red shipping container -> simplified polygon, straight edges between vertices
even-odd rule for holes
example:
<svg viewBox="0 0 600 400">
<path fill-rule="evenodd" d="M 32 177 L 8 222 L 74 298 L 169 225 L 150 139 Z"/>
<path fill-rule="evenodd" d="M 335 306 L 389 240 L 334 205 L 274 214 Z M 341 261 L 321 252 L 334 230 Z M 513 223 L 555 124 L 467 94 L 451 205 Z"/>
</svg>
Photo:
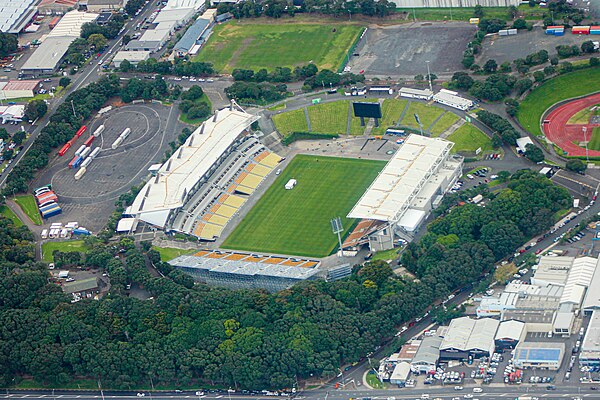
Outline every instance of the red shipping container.
<svg viewBox="0 0 600 400">
<path fill-rule="evenodd" d="M 86 147 L 90 147 L 95 138 L 95 136 L 91 135 L 84 143 L 84 144 Z"/>
<path fill-rule="evenodd" d="M 62 157 L 68 151 L 71 146 L 71 142 L 69 141 L 59 150 L 58 155 Z"/>
</svg>

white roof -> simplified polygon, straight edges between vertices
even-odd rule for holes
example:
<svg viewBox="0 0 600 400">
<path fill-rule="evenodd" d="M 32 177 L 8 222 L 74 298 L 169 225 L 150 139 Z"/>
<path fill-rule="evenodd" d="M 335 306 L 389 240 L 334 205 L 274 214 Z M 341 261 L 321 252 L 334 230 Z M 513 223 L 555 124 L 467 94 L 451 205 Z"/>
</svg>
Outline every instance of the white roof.
<svg viewBox="0 0 600 400">
<path fill-rule="evenodd" d="M 63 37 L 67 36 L 75 38 L 80 37 L 81 32 L 81 28 L 84 23 L 96 21 L 98 14 L 85 12 L 74 11 L 70 11 L 63 16 L 54 29 L 52 29 L 48 35 L 48 37 Z"/>
<path fill-rule="evenodd" d="M 420 210 L 412 208 L 409 208 L 399 220 L 398 225 L 404 227 L 408 232 L 412 232 L 416 230 L 419 225 L 423 220 L 427 214 L 424 210 Z"/>
<path fill-rule="evenodd" d="M 433 96 L 433 92 L 431 90 L 427 89 L 420 89 L 405 87 L 400 88 L 400 93 L 404 93 L 416 95 L 431 96 Z"/>
<path fill-rule="evenodd" d="M 546 256 L 541 257 L 536 270 L 531 280 L 531 283 L 537 285 L 545 285 L 550 283 L 558 285 L 565 285 L 568 278 L 569 272 L 573 263 L 574 259 L 573 257 L 565 256 L 552 257 Z"/>
<path fill-rule="evenodd" d="M 532 140 L 527 136 L 525 137 L 523 137 L 516 139 L 517 146 L 521 151 L 525 152 L 526 150 L 526 145 L 529 144 L 534 144 Z"/>
<path fill-rule="evenodd" d="M 582 257 L 574 260 L 567 279 L 560 303 L 571 303 L 579 305 L 582 301 L 585 290 L 591 283 L 597 266 L 598 260 L 592 257 Z"/>
<path fill-rule="evenodd" d="M 600 308 L 600 268 L 596 268 L 592 278 L 589 285 L 588 284 L 588 289 L 583 302 L 582 308 L 587 309 L 593 309 Z"/>
<path fill-rule="evenodd" d="M 538 172 L 541 174 L 545 175 L 551 171 L 552 169 L 549 167 L 545 167 L 543 168 Z"/>
<path fill-rule="evenodd" d="M 447 157 L 453 144 L 446 140 L 438 138 L 430 138 L 412 134 L 406 140 L 399 148 L 395 154 L 348 215 L 349 218 L 356 218 L 371 219 L 383 221 L 398 221 L 410 206 L 428 180 L 436 171 Z"/>
<path fill-rule="evenodd" d="M 194 131 L 182 146 L 177 149 L 167 162 L 163 164 L 156 176 L 151 179 L 138 194 L 132 205 L 132 214 L 139 215 L 140 219 L 162 227 L 171 210 L 181 207 L 187 194 L 196 184 L 211 168 L 234 142 L 258 117 L 241 111 L 225 109 L 218 112 Z"/>
<path fill-rule="evenodd" d="M 56 67 L 59 62 L 67 51 L 69 46 L 74 39 L 73 37 L 48 37 L 31 55 L 26 61 L 21 68 L 23 70 L 50 70 Z"/>
<path fill-rule="evenodd" d="M 583 342 L 581 348 L 581 353 L 580 357 L 584 356 L 586 352 L 593 352 L 597 353 L 600 352 L 600 312 L 596 310 L 592 312 L 592 313 Z"/>
<path fill-rule="evenodd" d="M 163 42 L 167 40 L 171 33 L 169 29 L 161 29 L 158 27 L 152 30 L 148 30 L 138 39 L 142 42 Z"/>
<path fill-rule="evenodd" d="M 494 349 L 494 339 L 500 321 L 489 318 L 484 318 L 476 320 L 468 317 L 460 317 L 452 320 L 441 344 L 440 350 L 449 349 L 458 349 L 463 351 L 478 350 L 484 350 L 491 353 Z"/>
<path fill-rule="evenodd" d="M 136 225 L 137 225 L 136 221 L 138 221 L 134 218 L 122 218 L 118 223 L 116 230 L 118 232 L 129 232 L 135 230 Z"/>
<path fill-rule="evenodd" d="M 203 0 L 169 0 L 163 10 L 177 9 L 192 8 L 196 10 L 200 9 L 206 2 Z"/>
<path fill-rule="evenodd" d="M 21 21 L 25 14 L 34 11 L 34 3 L 37 3 L 37 0 L 0 0 L 0 32 L 18 33 L 25 23 L 25 21 Z"/>
<path fill-rule="evenodd" d="M 495 340 L 509 339 L 516 340 L 520 340 L 522 334 L 525 327 L 525 323 L 519 321 L 511 320 L 506 321 L 502 321 L 499 325 L 498 329 L 495 336 Z"/>
<path fill-rule="evenodd" d="M 161 23 L 166 22 L 174 25 L 183 23 L 191 18 L 195 11 L 193 8 L 175 8 L 171 9 L 165 9 L 161 11 L 153 21 L 155 23 Z"/>
<path fill-rule="evenodd" d="M 404 362 L 399 362 L 395 367 L 390 378 L 390 381 L 396 381 L 398 380 L 403 381 L 407 379 L 409 377 L 410 373 L 410 364 L 407 362 L 402 361 Z"/>
<path fill-rule="evenodd" d="M 150 51 L 131 51 L 123 50 L 116 53 L 113 59 L 113 62 L 119 62 L 125 60 L 137 62 L 138 61 L 143 61 L 147 60 L 150 56 Z"/>
<path fill-rule="evenodd" d="M 473 103 L 471 100 L 463 98 L 452 93 L 457 93 L 446 90 L 442 89 L 442 90 L 433 96 L 435 101 L 441 101 L 459 106 L 465 108 L 471 107 Z"/>
</svg>

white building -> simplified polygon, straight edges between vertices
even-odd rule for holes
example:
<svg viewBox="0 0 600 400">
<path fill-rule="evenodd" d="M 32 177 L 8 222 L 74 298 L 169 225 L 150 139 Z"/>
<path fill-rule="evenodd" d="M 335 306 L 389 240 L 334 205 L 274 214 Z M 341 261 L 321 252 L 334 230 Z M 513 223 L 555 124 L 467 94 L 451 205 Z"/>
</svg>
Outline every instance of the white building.
<svg viewBox="0 0 600 400">
<path fill-rule="evenodd" d="M 430 100 L 433 98 L 433 92 L 428 89 L 419 89 L 404 87 L 402 87 L 399 92 L 401 97 L 411 98 L 415 99 Z"/>
<path fill-rule="evenodd" d="M 150 51 L 131 51 L 123 50 L 116 53 L 112 61 L 115 67 L 119 68 L 122 62 L 126 60 L 130 62 L 131 64 L 135 66 L 141 61 L 146 61 L 150 56 Z"/>
<path fill-rule="evenodd" d="M 565 352 L 565 344 L 562 342 L 558 343 L 552 342 L 522 342 L 515 348 L 514 363 L 517 368 L 532 368 L 541 369 L 558 370 L 562 362 Z"/>
<path fill-rule="evenodd" d="M 452 91 L 444 89 L 441 89 L 438 93 L 433 96 L 434 101 L 438 103 L 446 105 L 464 111 L 470 109 L 474 105 L 473 101 L 459 96 L 457 92 Z"/>
<path fill-rule="evenodd" d="M 433 208 L 437 207 L 445 194 L 462 174 L 462 158 L 453 156 L 449 153 L 454 143 L 438 138 L 430 138 L 412 134 L 404 142 L 350 212 L 347 218 L 354 218 L 381 221 L 386 223 L 383 229 L 370 236 L 370 246 L 372 250 L 391 249 L 394 234 L 412 234 L 428 216 Z"/>
<path fill-rule="evenodd" d="M 581 348 L 579 358 L 579 362 L 583 365 L 597 366 L 600 365 L 600 311 L 594 310 L 591 314 L 590 322 L 589 322 Z"/>
<path fill-rule="evenodd" d="M 529 144 L 534 145 L 534 144 L 530 137 L 526 136 L 527 137 L 521 137 L 517 139 L 516 138 L 517 150 L 522 153 L 525 153 L 527 145 Z"/>
<path fill-rule="evenodd" d="M 499 325 L 499 321 L 491 318 L 485 318 L 476 320 L 468 317 L 460 317 L 452 320 L 447 330 L 444 335 L 443 340 L 440 346 L 440 358 L 443 360 L 455 360 L 466 359 L 470 357 L 477 358 L 484 357 L 488 357 L 494 352 L 495 346 L 495 336 Z"/>
<path fill-rule="evenodd" d="M 0 0 L 0 32 L 17 34 L 21 32 L 34 16 L 36 12 L 36 8 L 37 0 Z"/>
</svg>

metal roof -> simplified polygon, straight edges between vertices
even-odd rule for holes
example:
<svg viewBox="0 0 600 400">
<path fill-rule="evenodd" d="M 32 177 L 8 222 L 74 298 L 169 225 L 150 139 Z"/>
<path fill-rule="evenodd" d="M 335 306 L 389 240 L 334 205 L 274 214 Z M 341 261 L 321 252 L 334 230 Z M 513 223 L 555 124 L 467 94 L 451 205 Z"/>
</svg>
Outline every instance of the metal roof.
<svg viewBox="0 0 600 400">
<path fill-rule="evenodd" d="M 523 342 L 518 345 L 517 346 L 515 354 L 515 362 L 537 362 L 541 363 L 546 362 L 560 362 L 562 359 L 562 355 L 565 350 L 565 343 L 549 342 Z"/>
<path fill-rule="evenodd" d="M 32 90 L 36 89 L 40 82 L 39 80 L 11 80 L 6 83 L 6 85 L 1 89 L 5 91 L 12 90 Z"/>
<path fill-rule="evenodd" d="M 23 20 L 35 9 L 35 4 L 38 0 L 0 0 L 0 31 L 10 33 L 18 33 L 28 21 Z"/>
<path fill-rule="evenodd" d="M 392 158 L 364 194 L 348 215 L 349 218 L 360 218 L 394 222 L 398 221 L 404 214 L 429 180 L 447 158 L 454 143 L 438 138 L 430 138 L 414 134 L 408 136 L 405 142 L 401 145 Z"/>
<path fill-rule="evenodd" d="M 531 280 L 532 284 L 544 285 L 550 283 L 561 285 L 565 285 L 574 259 L 573 257 L 563 256 L 554 257 L 545 256 L 541 257 L 536 270 Z"/>
<path fill-rule="evenodd" d="M 162 212 L 182 207 L 185 198 L 190 191 L 206 173 L 210 171 L 213 166 L 235 141 L 259 117 L 241 111 L 225 109 L 217 112 L 193 132 L 183 145 L 179 147 L 167 161 L 162 166 L 155 177 L 150 180 L 139 193 L 133 203 L 131 213 L 138 215 L 140 219 L 144 220 L 144 214 L 159 212 L 164 224 L 168 215 Z"/>
<path fill-rule="evenodd" d="M 439 358 L 439 350 L 443 339 L 438 336 L 430 336 L 428 337 L 424 337 L 411 363 L 417 365 L 417 364 L 434 365 L 436 364 Z"/>
<path fill-rule="evenodd" d="M 502 340 L 507 339 L 516 340 L 520 340 L 521 336 L 522 336 L 525 325 L 523 322 L 512 320 L 504 321 L 499 323 L 498 329 L 495 336 L 495 340 Z"/>
<path fill-rule="evenodd" d="M 150 51 L 131 51 L 123 50 L 116 53 L 113 59 L 113 62 L 120 62 L 126 60 L 131 62 L 135 62 L 144 61 L 148 59 L 150 55 Z"/>
<path fill-rule="evenodd" d="M 600 268 L 596 268 L 596 269 L 591 280 L 586 294 L 583 303 L 582 308 L 587 309 L 593 309 L 600 308 Z"/>
<path fill-rule="evenodd" d="M 581 348 L 582 357 L 584 353 L 588 353 L 592 352 L 596 353 L 600 353 L 600 311 L 594 310 L 592 313 L 585 335 Z"/>
<path fill-rule="evenodd" d="M 568 276 L 560 303 L 567 303 L 580 304 L 586 289 L 591 283 L 598 264 L 598 259 L 591 257 L 581 257 L 574 260 Z"/>
<path fill-rule="evenodd" d="M 196 43 L 198 39 L 210 24 L 209 20 L 198 18 L 193 25 L 189 27 L 185 33 L 177 43 L 174 48 L 175 52 L 176 51 L 188 52 Z"/>
<path fill-rule="evenodd" d="M 456 349 L 464 351 L 479 350 L 484 350 L 489 352 L 493 352 L 495 335 L 500 321 L 489 318 L 484 318 L 476 320 L 468 317 L 460 317 L 452 320 L 441 344 L 440 349 Z"/>
<path fill-rule="evenodd" d="M 64 283 L 62 287 L 63 291 L 68 294 L 77 293 L 84 291 L 92 290 L 98 288 L 97 278 L 94 277 L 90 278 L 84 279 L 73 282 Z"/>
</svg>

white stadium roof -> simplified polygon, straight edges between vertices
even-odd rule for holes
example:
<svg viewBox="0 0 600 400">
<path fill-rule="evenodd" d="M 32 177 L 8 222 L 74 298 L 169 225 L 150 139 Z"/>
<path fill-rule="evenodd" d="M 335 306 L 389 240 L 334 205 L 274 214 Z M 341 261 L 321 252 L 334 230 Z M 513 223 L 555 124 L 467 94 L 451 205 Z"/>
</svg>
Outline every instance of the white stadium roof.
<svg viewBox="0 0 600 400">
<path fill-rule="evenodd" d="M 221 156 L 250 125 L 258 119 L 258 117 L 241 111 L 225 109 L 218 112 L 194 131 L 182 146 L 178 148 L 170 158 L 162 166 L 155 177 L 150 180 L 139 193 L 132 205 L 131 213 L 137 215 L 140 219 L 158 226 L 164 226 L 170 211 L 182 206 L 186 195 L 196 184 L 213 166 Z"/>
<path fill-rule="evenodd" d="M 360 218 L 384 221 L 398 221 L 403 215 L 437 168 L 444 161 L 454 143 L 438 138 L 430 138 L 412 134 L 405 141 L 348 215 L 349 218 Z"/>
</svg>

